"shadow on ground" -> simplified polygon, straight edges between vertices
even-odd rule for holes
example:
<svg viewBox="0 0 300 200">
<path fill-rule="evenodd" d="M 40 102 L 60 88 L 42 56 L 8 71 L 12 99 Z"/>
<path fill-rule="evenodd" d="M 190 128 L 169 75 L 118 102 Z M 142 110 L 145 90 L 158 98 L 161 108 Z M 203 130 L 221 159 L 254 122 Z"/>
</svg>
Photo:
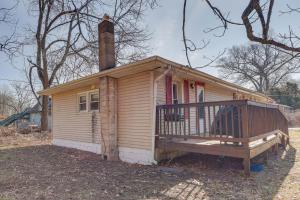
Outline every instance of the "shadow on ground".
<svg viewBox="0 0 300 200">
<path fill-rule="evenodd" d="M 174 161 L 167 166 L 150 166 L 132 165 L 121 162 L 114 162 L 104 161 L 97 155 L 81 151 L 48 145 L 27 147 L 0 150 L 0 198 L 9 199 L 268 199 L 279 198 L 278 193 L 284 182 L 295 162 L 296 150 L 292 145 L 287 151 L 281 150 L 278 156 L 272 155 L 269 159 L 269 164 L 265 170 L 257 174 L 252 174 L 250 178 L 244 177 L 240 160 L 227 159 L 216 161 L 215 157 L 199 156 L 188 158 L 183 157 Z M 300 179 L 298 171 L 294 178 Z"/>
</svg>

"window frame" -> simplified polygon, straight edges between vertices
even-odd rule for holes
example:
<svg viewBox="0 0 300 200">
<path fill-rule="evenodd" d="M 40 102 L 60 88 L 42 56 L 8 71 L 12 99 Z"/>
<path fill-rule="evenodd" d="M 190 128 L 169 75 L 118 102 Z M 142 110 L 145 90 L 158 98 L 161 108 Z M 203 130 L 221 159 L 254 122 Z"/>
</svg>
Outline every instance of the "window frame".
<svg viewBox="0 0 300 200">
<path fill-rule="evenodd" d="M 176 104 L 182 104 L 184 101 L 184 87 L 183 80 L 176 77 L 174 77 L 174 79 L 172 81 L 172 104 L 174 104 L 173 91 L 173 84 L 176 84 L 177 86 L 177 101 L 178 103 Z"/>
<path fill-rule="evenodd" d="M 93 89 L 95 90 L 91 90 L 83 92 L 77 93 L 77 104 L 76 109 L 77 107 L 77 112 L 81 113 L 90 112 L 100 111 L 100 96 L 99 89 Z M 95 108 L 95 110 L 90 108 L 91 99 L 91 95 L 94 94 L 98 94 L 98 107 L 97 111 Z M 84 110 L 80 110 L 80 97 L 83 97 L 81 96 L 85 96 L 86 100 L 86 109 Z"/>
<path fill-rule="evenodd" d="M 86 94 L 87 93 L 80 93 L 76 96 L 78 96 L 77 101 L 78 101 L 77 104 L 77 110 L 80 112 L 87 112 L 88 110 L 87 106 L 88 100 Z M 81 110 L 81 104 L 84 104 L 80 102 L 80 98 L 82 97 L 85 97 L 85 109 L 83 110 Z"/>
<path fill-rule="evenodd" d="M 197 102 L 196 100 L 197 103 L 201 103 L 205 102 L 205 87 L 197 85 L 196 88 L 197 86 L 196 90 L 197 89 L 197 93 L 196 96 L 197 94 L 196 98 Z M 203 95 L 202 102 L 199 102 L 198 96 L 199 98 L 199 92 L 198 94 L 199 91 L 203 91 Z"/>
<path fill-rule="evenodd" d="M 178 91 L 179 93 L 178 85 L 180 85 L 176 82 L 172 82 L 172 104 L 178 104 L 179 103 L 178 96 Z M 176 87 L 176 99 L 174 97 L 174 84 Z M 176 100 L 177 102 L 178 103 L 173 102 Z"/>
<path fill-rule="evenodd" d="M 88 106 L 89 104 L 89 111 L 99 111 L 100 105 L 100 97 L 99 90 L 95 90 L 97 91 L 92 91 L 88 93 L 89 99 Z M 98 103 L 98 108 L 96 109 L 91 109 L 91 103 L 95 103 L 96 102 Z M 98 101 L 93 101 L 92 100 L 92 95 L 94 94 L 98 95 Z"/>
</svg>

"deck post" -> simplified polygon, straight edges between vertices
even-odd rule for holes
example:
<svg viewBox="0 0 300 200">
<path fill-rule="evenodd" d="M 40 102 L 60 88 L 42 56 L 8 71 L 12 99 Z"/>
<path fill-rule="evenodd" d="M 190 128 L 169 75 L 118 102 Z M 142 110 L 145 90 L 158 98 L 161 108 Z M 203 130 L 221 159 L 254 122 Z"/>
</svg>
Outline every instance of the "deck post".
<svg viewBox="0 0 300 200">
<path fill-rule="evenodd" d="M 242 108 L 242 136 L 244 139 L 249 139 L 249 134 L 248 109 L 248 103 L 246 100 L 245 103 L 242 107 L 241 110 Z M 244 172 L 246 176 L 250 176 L 250 156 L 249 141 L 247 140 L 247 141 L 242 143 L 245 151 L 245 156 L 243 159 Z"/>
<path fill-rule="evenodd" d="M 246 155 L 243 159 L 244 174 L 247 176 L 250 176 L 250 155 Z"/>
<path fill-rule="evenodd" d="M 268 165 L 269 151 L 270 150 L 266 150 L 264 153 L 263 158 L 264 158 L 264 162 L 267 166 Z"/>
<path fill-rule="evenodd" d="M 275 154 L 278 155 L 278 143 L 276 143 L 275 146 Z"/>
<path fill-rule="evenodd" d="M 248 108 L 247 101 L 245 101 L 245 104 L 241 107 L 242 111 L 242 138 L 250 139 L 249 138 L 249 132 L 248 115 Z M 243 142 L 243 145 L 245 149 L 249 149 L 249 141 L 245 141 L 247 142 Z"/>
</svg>

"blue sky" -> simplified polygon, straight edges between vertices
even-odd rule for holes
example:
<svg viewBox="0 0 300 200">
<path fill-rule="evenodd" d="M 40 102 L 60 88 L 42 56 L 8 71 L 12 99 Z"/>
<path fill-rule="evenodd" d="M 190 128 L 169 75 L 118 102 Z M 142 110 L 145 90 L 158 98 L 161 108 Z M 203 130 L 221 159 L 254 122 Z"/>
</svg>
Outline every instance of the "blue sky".
<svg viewBox="0 0 300 200">
<path fill-rule="evenodd" d="M 162 0 L 159 7 L 154 10 L 150 10 L 146 13 L 144 23 L 152 33 L 152 39 L 149 44 L 153 50 L 150 55 L 159 55 L 166 58 L 183 64 L 187 64 L 183 49 L 182 34 L 181 30 L 182 22 L 182 10 L 183 0 Z M 200 45 L 202 39 L 209 40 L 210 44 L 206 48 L 191 55 L 191 62 L 194 67 L 201 66 L 208 62 L 204 57 L 214 57 L 221 51 L 234 45 L 247 44 L 248 41 L 246 37 L 244 27 L 234 26 L 230 26 L 224 37 L 214 37 L 212 33 L 207 34 L 203 32 L 204 29 L 218 25 L 219 22 L 206 5 L 203 0 L 189 0 L 187 10 L 187 23 L 186 27 L 187 37 L 193 40 Z M 287 2 L 296 7 L 300 7 L 300 2 L 295 0 L 288 0 L 284 1 L 275 1 L 275 11 L 273 17 L 272 29 L 276 32 L 287 32 L 289 24 L 299 30 L 299 14 L 279 16 L 278 10 L 285 10 Z M 17 80 L 24 80 L 24 75 L 23 71 L 18 69 L 22 69 L 23 61 L 21 58 L 12 65 L 4 55 L 0 53 L 0 85 L 7 84 L 10 82 L 2 79 Z M 213 0 L 214 4 L 226 11 L 230 11 L 230 15 L 232 20 L 240 22 L 240 17 L 243 9 L 249 0 L 240 1 L 236 0 Z M 18 20 L 19 27 L 24 30 L 28 24 L 33 23 L 35 19 L 27 15 L 26 5 L 21 5 L 16 12 Z M 206 67 L 203 71 L 217 76 L 219 72 L 213 67 Z M 1 0 L 0 7 L 8 6 L 11 2 L 7 0 Z M 4 34 L 8 29 L 6 26 L 0 25 L 0 34 Z"/>
</svg>

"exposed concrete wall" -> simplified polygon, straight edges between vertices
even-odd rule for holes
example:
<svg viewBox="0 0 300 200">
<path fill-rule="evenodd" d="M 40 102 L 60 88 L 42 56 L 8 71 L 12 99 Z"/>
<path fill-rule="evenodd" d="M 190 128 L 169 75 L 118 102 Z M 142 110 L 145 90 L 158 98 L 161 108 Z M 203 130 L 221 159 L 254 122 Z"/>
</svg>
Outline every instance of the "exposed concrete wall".
<svg viewBox="0 0 300 200">
<path fill-rule="evenodd" d="M 59 139 L 53 139 L 52 143 L 53 145 L 65 147 L 77 149 L 81 150 L 86 151 L 92 152 L 97 154 L 101 154 L 101 146 L 100 144 L 92 143 L 82 142 L 69 140 Z"/>
</svg>

